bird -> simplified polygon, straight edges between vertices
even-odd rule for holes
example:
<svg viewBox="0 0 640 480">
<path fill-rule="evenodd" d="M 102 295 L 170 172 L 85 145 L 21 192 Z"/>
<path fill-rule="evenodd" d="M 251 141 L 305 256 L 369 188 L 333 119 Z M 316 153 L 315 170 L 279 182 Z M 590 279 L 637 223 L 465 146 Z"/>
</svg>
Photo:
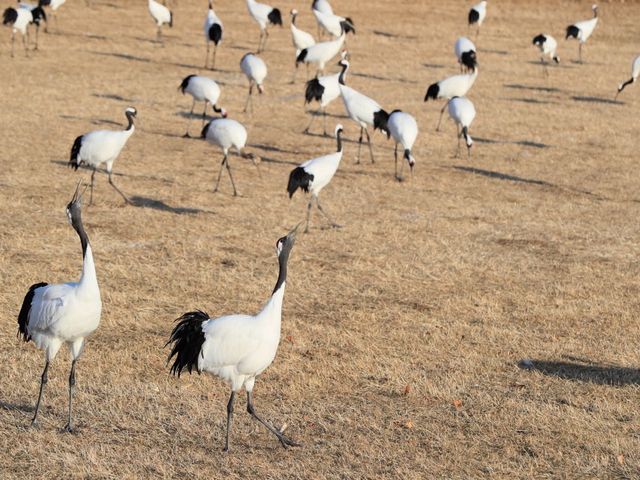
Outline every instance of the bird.
<svg viewBox="0 0 640 480">
<path fill-rule="evenodd" d="M 304 63 L 308 64 L 313 63 L 317 65 L 317 71 L 316 76 L 324 72 L 324 69 L 327 62 L 331 61 L 341 50 L 345 40 L 345 35 L 344 33 L 336 39 L 317 43 L 301 50 L 296 59 L 296 65 L 300 63 Z"/>
<path fill-rule="evenodd" d="M 533 38 L 532 44 L 538 47 L 541 53 L 540 59 L 542 64 L 545 75 L 548 75 L 548 70 L 544 56 L 548 56 L 559 65 L 560 59 L 557 55 L 557 41 L 550 35 L 542 33 Z"/>
<path fill-rule="evenodd" d="M 395 168 L 395 178 L 399 181 L 403 181 L 402 172 L 405 163 L 402 163 L 400 173 L 398 173 L 398 157 L 397 152 L 399 143 L 403 148 L 403 154 L 412 172 L 415 164 L 415 159 L 412 154 L 412 149 L 418 134 L 418 127 L 415 118 L 411 115 L 400 110 L 395 110 L 390 113 L 387 123 L 388 131 L 388 136 L 393 137 L 395 144 L 394 148 Z"/>
<path fill-rule="evenodd" d="M 211 0 L 209 0 L 207 15 L 205 19 L 204 28 L 205 39 L 207 47 L 205 62 L 205 69 L 208 68 L 210 44 L 214 43 L 212 64 L 211 70 L 215 70 L 215 64 L 217 48 L 222 39 L 223 31 L 223 26 L 222 22 L 216 14 L 213 8 Z"/>
<path fill-rule="evenodd" d="M 330 13 L 325 13 L 314 8 L 312 11 L 319 26 L 330 34 L 335 37 L 339 37 L 344 34 L 351 33 L 356 34 L 355 25 L 352 19 L 348 17 L 343 17 Z"/>
<path fill-rule="evenodd" d="M 626 86 L 636 81 L 640 75 L 640 56 L 637 56 L 634 60 L 632 64 L 631 77 L 630 79 L 620 84 L 617 91 L 615 98 L 617 99 L 618 95 L 623 91 Z"/>
<path fill-rule="evenodd" d="M 223 150 L 223 157 L 214 190 L 214 194 L 218 190 L 223 168 L 226 166 L 231 182 L 234 196 L 238 196 L 228 159 L 229 150 L 233 147 L 240 156 L 251 159 L 254 165 L 259 170 L 258 165 L 259 159 L 253 154 L 245 154 L 243 150 L 246 144 L 247 136 L 247 132 L 245 128 L 242 124 L 235 120 L 222 117 L 219 117 L 212 120 L 203 127 L 200 137 L 205 139 L 210 143 L 217 145 Z"/>
<path fill-rule="evenodd" d="M 464 67 L 468 71 L 473 70 L 478 65 L 477 60 L 476 48 L 472 41 L 466 37 L 460 37 L 455 41 L 454 50 L 462 73 Z"/>
<path fill-rule="evenodd" d="M 316 44 L 314 37 L 309 33 L 298 28 L 295 23 L 298 13 L 297 9 L 292 9 L 290 13 L 291 15 L 291 23 L 290 27 L 292 35 L 292 40 L 293 44 L 296 49 L 296 58 L 294 74 L 291 83 L 295 83 L 295 79 L 298 66 L 297 58 L 302 50 Z"/>
<path fill-rule="evenodd" d="M 261 53 L 266 48 L 266 44 L 269 34 L 268 29 L 268 25 L 278 25 L 282 27 L 282 19 L 280 10 L 254 0 L 247 0 L 247 7 L 250 14 L 254 20 L 258 23 L 260 30 L 259 47 L 258 45 L 257 53 Z"/>
<path fill-rule="evenodd" d="M 479 3 L 471 8 L 468 14 L 468 25 L 469 27 L 474 24 L 478 25 L 477 26 L 476 36 L 480 35 L 479 34 L 480 28 L 486 16 L 487 1 L 484 0 Z"/>
<path fill-rule="evenodd" d="M 436 100 L 438 98 L 443 98 L 450 99 L 457 96 L 464 97 L 473 85 L 478 75 L 478 67 L 476 66 L 468 73 L 455 75 L 446 78 L 429 86 L 423 101 L 427 102 L 430 99 Z M 448 104 L 448 101 L 441 110 L 439 120 L 435 131 L 439 131 L 442 118 L 444 111 Z"/>
<path fill-rule="evenodd" d="M 185 370 L 190 373 L 194 370 L 216 376 L 226 381 L 232 390 L 227 406 L 227 418 L 224 451 L 228 452 L 230 448 L 230 432 L 232 424 L 235 396 L 244 388 L 247 395 L 247 410 L 250 415 L 268 429 L 280 442 L 283 448 L 300 445 L 258 415 L 254 406 L 252 393 L 256 378 L 270 366 L 276 355 L 281 333 L 282 311 L 290 254 L 295 242 L 297 226 L 285 236 L 278 239 L 276 245 L 276 253 L 279 265 L 279 274 L 272 294 L 260 312 L 255 315 L 235 314 L 212 318 L 205 312 L 198 310 L 185 313 L 176 320 L 177 324 L 172 331 L 166 346 L 171 346 L 168 363 L 175 357 L 169 371 L 174 375 L 180 376 Z"/>
<path fill-rule="evenodd" d="M 49 7 L 51 11 L 51 17 L 53 18 L 57 29 L 57 11 L 67 0 L 39 0 L 39 6 L 45 7 Z M 45 32 L 48 32 L 48 21 L 45 27 Z"/>
<path fill-rule="evenodd" d="M 332 14 L 334 13 L 332 7 L 329 2 L 328 0 L 313 0 L 312 5 L 312 9 L 315 10 L 319 11 L 323 13 Z"/>
<path fill-rule="evenodd" d="M 202 116 L 202 126 L 204 126 L 206 115 L 207 104 L 211 104 L 214 112 L 219 113 L 224 117 L 227 115 L 225 110 L 217 106 L 221 91 L 217 83 L 213 80 L 207 77 L 192 74 L 184 78 L 179 88 L 183 94 L 187 93 L 192 96 L 193 101 L 187 124 L 187 130 L 183 137 L 189 138 L 190 136 L 188 127 L 191 116 L 192 116 L 196 101 L 200 101 L 204 102 L 204 108 Z"/>
<path fill-rule="evenodd" d="M 14 57 L 14 50 L 15 36 L 16 32 L 21 32 L 22 40 L 25 51 L 25 56 L 28 56 L 28 47 L 27 43 L 28 37 L 28 25 L 33 22 L 33 16 L 30 9 L 24 8 L 19 8 L 7 7 L 3 13 L 3 25 L 8 25 L 12 28 L 11 45 L 11 57 Z"/>
<path fill-rule="evenodd" d="M 468 132 L 468 130 L 476 115 L 476 111 L 472 102 L 467 97 L 453 97 L 448 103 L 448 112 L 450 116 L 456 123 L 457 128 L 458 148 L 456 155 L 457 157 L 459 155 L 460 147 L 460 137 L 464 137 L 468 153 L 468 157 L 470 157 L 471 148 L 473 144 L 473 141 Z"/>
<path fill-rule="evenodd" d="M 387 122 L 389 115 L 379 104 L 372 99 L 345 85 L 345 73 L 350 63 L 346 60 L 341 60 L 340 64 L 344 67 L 339 77 L 339 86 L 345 109 L 350 118 L 360 126 L 360 132 L 357 159 L 356 163 L 360 163 L 360 156 L 363 137 L 363 131 L 366 135 L 372 164 L 374 161 L 374 157 L 369 133 L 367 127 L 373 126 L 374 130 L 379 129 L 384 133 L 388 135 Z"/>
<path fill-rule="evenodd" d="M 157 41 L 163 41 L 162 34 L 162 24 L 168 24 L 170 28 L 173 26 L 173 13 L 164 5 L 154 0 L 148 0 L 148 8 L 151 15 L 157 26 Z"/>
<path fill-rule="evenodd" d="M 308 81 L 305 88 L 305 105 L 315 101 L 320 102 L 320 107 L 319 111 L 323 117 L 323 134 L 327 137 L 326 120 L 326 107 L 334 100 L 340 96 L 339 78 L 341 74 L 345 77 L 349 66 L 348 62 L 343 64 L 340 62 L 339 64 L 342 68 L 341 72 L 331 75 L 316 77 Z M 317 114 L 311 114 L 311 119 L 303 133 L 309 133 L 310 128 Z M 341 60 L 345 60 L 348 54 L 344 49 L 341 54 Z"/>
<path fill-rule="evenodd" d="M 137 115 L 137 110 L 133 107 L 127 107 L 125 110 L 125 115 L 128 121 L 128 125 L 126 129 L 122 131 L 103 130 L 93 131 L 77 137 L 74 142 L 71 150 L 69 166 L 75 170 L 84 164 L 93 169 L 91 177 L 89 206 L 92 204 L 95 174 L 98 166 L 105 163 L 109 183 L 122 197 L 126 203 L 132 203 L 127 197 L 114 183 L 112 179 L 112 169 L 114 161 L 116 160 L 130 137 L 135 132 L 134 120 Z"/>
<path fill-rule="evenodd" d="M 290 173 L 287 187 L 287 191 L 290 199 L 298 189 L 311 194 L 307 207 L 307 211 L 305 233 L 309 232 L 309 224 L 311 211 L 314 199 L 319 210 L 323 214 L 334 228 L 340 228 L 341 226 L 332 220 L 324 210 L 319 202 L 318 196 L 320 192 L 331 180 L 335 174 L 340 164 L 343 154 L 343 148 L 341 136 L 343 131 L 343 126 L 339 123 L 335 129 L 335 134 L 337 145 L 336 152 L 309 160 L 294 168 Z"/>
<path fill-rule="evenodd" d="M 582 63 L 582 46 L 592 34 L 598 22 L 598 5 L 592 4 L 593 18 L 573 24 L 567 27 L 565 39 L 574 38 L 579 41 L 579 63 Z"/>
<path fill-rule="evenodd" d="M 79 183 L 71 200 L 65 209 L 70 223 L 80 238 L 83 257 L 82 273 L 79 281 L 60 284 L 37 283 L 31 286 L 24 298 L 18 317 L 18 336 L 26 342 L 33 340 L 37 348 L 45 350 L 45 366 L 42 374 L 38 398 L 31 425 L 36 426 L 45 387 L 47 383 L 49 367 L 63 344 L 67 345 L 70 351 L 72 361 L 69 379 L 68 421 L 64 428 L 68 432 L 73 432 L 74 428 L 72 420 L 72 399 L 76 384 L 76 364 L 82 352 L 86 338 L 96 330 L 100 321 L 102 305 L 92 250 L 87 234 L 84 229 L 81 216 L 82 202 Z"/>
<path fill-rule="evenodd" d="M 256 85 L 260 95 L 264 92 L 263 82 L 267 74 L 267 67 L 264 61 L 254 53 L 247 53 L 241 58 L 240 67 L 243 73 L 245 74 L 249 81 L 249 91 L 243 112 L 247 112 L 249 106 L 251 107 L 251 111 L 253 111 L 252 98 L 253 86 Z"/>
<path fill-rule="evenodd" d="M 35 46 L 34 50 L 38 50 L 38 36 L 41 23 L 45 22 L 45 30 L 46 32 L 47 17 L 44 9 L 42 5 L 42 1 L 38 4 L 33 4 L 25 2 L 19 1 L 17 6 L 21 9 L 26 9 L 30 11 L 33 19 L 29 22 L 35 24 Z"/>
</svg>

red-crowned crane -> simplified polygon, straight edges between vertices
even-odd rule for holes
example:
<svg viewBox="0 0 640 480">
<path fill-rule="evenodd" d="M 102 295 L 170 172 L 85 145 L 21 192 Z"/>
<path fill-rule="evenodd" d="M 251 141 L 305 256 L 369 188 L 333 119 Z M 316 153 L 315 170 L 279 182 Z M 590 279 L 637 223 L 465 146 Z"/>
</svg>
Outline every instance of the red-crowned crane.
<svg viewBox="0 0 640 480">
<path fill-rule="evenodd" d="M 246 0 L 248 10 L 252 18 L 258 23 L 260 30 L 259 47 L 258 45 L 257 53 L 261 53 L 266 47 L 267 40 L 269 35 L 268 28 L 269 25 L 278 25 L 282 28 L 282 19 L 280 10 L 254 0 Z"/>
<path fill-rule="evenodd" d="M 573 24 L 567 27 L 565 39 L 574 38 L 579 41 L 579 63 L 582 63 L 582 46 L 592 34 L 598 22 L 598 5 L 592 4 L 593 18 Z"/>
<path fill-rule="evenodd" d="M 190 138 L 189 129 L 189 125 L 196 101 L 200 101 L 204 102 L 204 109 L 202 115 L 202 128 L 206 119 L 206 112 L 207 104 L 211 104 L 213 111 L 221 114 L 226 118 L 226 112 L 223 108 L 219 108 L 217 104 L 221 91 L 217 83 L 213 80 L 207 77 L 195 75 L 190 75 L 184 78 L 179 88 L 183 94 L 188 94 L 192 96 L 193 101 L 187 124 L 187 130 L 183 137 Z"/>
<path fill-rule="evenodd" d="M 170 371 L 179 377 L 185 370 L 190 373 L 194 370 L 216 376 L 226 381 L 232 390 L 227 406 L 227 418 L 224 451 L 228 452 L 230 448 L 230 433 L 232 425 L 235 396 L 244 388 L 247 394 L 247 411 L 276 437 L 284 448 L 299 445 L 257 414 L 253 401 L 253 389 L 257 377 L 269 367 L 275 358 L 280 340 L 283 302 L 287 277 L 289 257 L 295 241 L 297 227 L 276 242 L 276 253 L 279 265 L 279 274 L 272 294 L 260 312 L 255 315 L 235 314 L 212 318 L 207 313 L 198 310 L 186 313 L 176 320 L 177 324 L 173 330 L 167 343 L 172 348 L 167 361 L 174 359 Z"/>
<path fill-rule="evenodd" d="M 343 129 L 342 125 L 338 124 L 335 129 L 335 135 L 337 143 L 336 152 L 309 160 L 296 167 L 290 173 L 287 188 L 290 199 L 298 189 L 311 194 L 307 207 L 307 211 L 305 233 L 309 232 L 309 224 L 311 211 L 314 199 L 318 209 L 327 219 L 333 228 L 340 228 L 341 226 L 333 221 L 320 205 L 318 197 L 320 192 L 331 180 L 335 174 L 340 164 L 343 154 L 343 149 L 341 137 Z"/>
<path fill-rule="evenodd" d="M 438 132 L 444 111 L 447 107 L 449 99 L 457 96 L 460 97 L 465 96 L 473 85 L 478 75 L 477 65 L 470 73 L 455 75 L 446 78 L 429 86 L 423 101 L 427 102 L 430 99 L 446 98 L 447 101 L 441 110 L 439 120 L 436 129 Z"/>
<path fill-rule="evenodd" d="M 475 117 L 476 113 L 474 105 L 468 98 L 462 97 L 453 97 L 448 104 L 448 111 L 451 118 L 455 121 L 457 129 L 458 146 L 456 156 L 459 156 L 460 148 L 460 138 L 464 137 L 468 152 L 468 157 L 470 157 L 471 149 L 473 141 L 468 131 Z"/>
<path fill-rule="evenodd" d="M 204 68 L 207 69 L 209 60 L 210 44 L 214 44 L 211 69 L 215 69 L 216 54 L 218 45 L 222 40 L 223 30 L 223 26 L 222 22 L 216 14 L 213 8 L 211 0 L 209 0 L 208 10 L 204 25 L 204 32 L 207 49 L 206 53 L 205 66 Z"/>
<path fill-rule="evenodd" d="M 395 178 L 399 181 L 403 181 L 402 173 L 404 166 L 404 161 L 398 174 L 398 144 L 402 145 L 403 149 L 403 156 L 409 165 L 412 173 L 415 163 L 415 159 L 412 153 L 412 149 L 418 134 L 418 127 L 415 118 L 411 115 L 400 110 L 395 110 L 390 113 L 387 123 L 388 131 L 389 136 L 393 137 L 395 144 L 394 148 L 395 170 Z"/>
<path fill-rule="evenodd" d="M 634 60 L 632 64 L 631 75 L 630 79 L 620 84 L 617 91 L 615 99 L 623 91 L 626 86 L 630 84 L 635 83 L 640 75 L 640 56 L 637 56 Z"/>
<path fill-rule="evenodd" d="M 71 150 L 69 166 L 76 170 L 82 165 L 86 165 L 93 170 L 91 177 L 90 197 L 89 206 L 92 202 L 94 183 L 94 179 L 98 166 L 105 163 L 109 183 L 122 197 L 126 203 L 131 203 L 127 196 L 112 182 L 112 170 L 113 164 L 126 144 L 128 140 L 135 130 L 134 119 L 137 115 L 137 111 L 134 107 L 129 107 L 124 111 L 129 124 L 126 129 L 121 131 L 103 130 L 94 131 L 77 137 L 74 142 Z"/>
<path fill-rule="evenodd" d="M 86 340 L 97 328 L 100 321 L 102 305 L 91 245 L 82 223 L 81 212 L 82 196 L 78 185 L 72 199 L 67 206 L 66 210 L 70 223 L 78 235 L 82 246 L 83 264 L 82 273 L 79 281 L 60 284 L 37 283 L 30 287 L 24 299 L 18 318 L 18 334 L 26 342 L 33 340 L 36 346 L 45 352 L 45 365 L 41 378 L 39 393 L 34 415 L 31 424 L 36 425 L 45 387 L 47 383 L 49 367 L 62 345 L 67 345 L 70 351 L 72 361 L 69 379 L 68 421 L 64 429 L 71 433 L 74 429 L 72 419 L 72 399 L 76 384 L 76 364 L 82 352 Z"/>
</svg>

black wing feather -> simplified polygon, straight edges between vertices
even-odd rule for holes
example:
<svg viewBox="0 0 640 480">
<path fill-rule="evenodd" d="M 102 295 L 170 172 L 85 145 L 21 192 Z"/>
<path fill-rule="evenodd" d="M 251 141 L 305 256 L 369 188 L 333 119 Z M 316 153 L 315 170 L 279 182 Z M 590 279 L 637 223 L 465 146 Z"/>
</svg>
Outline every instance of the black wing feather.
<svg viewBox="0 0 640 480">
<path fill-rule="evenodd" d="M 309 173 L 305 171 L 303 167 L 299 166 L 291 171 L 288 183 L 287 189 L 290 199 L 298 188 L 308 193 L 310 185 L 314 178 L 314 175 Z"/>
<path fill-rule="evenodd" d="M 280 10 L 277 8 L 275 8 L 271 10 L 271 11 L 268 15 L 268 19 L 270 23 L 274 25 L 278 25 L 282 26 L 283 24 Z"/>
<path fill-rule="evenodd" d="M 79 159 L 79 155 L 82 143 L 83 136 L 81 135 L 76 138 L 73 144 L 70 155 L 69 166 L 75 170 L 77 170 L 80 164 Z"/>
<path fill-rule="evenodd" d="M 208 35 L 209 39 L 216 45 L 221 41 L 222 37 L 222 29 L 220 25 L 216 23 L 215 23 L 209 28 Z"/>
<path fill-rule="evenodd" d="M 305 96 L 305 104 L 311 103 L 314 100 L 320 102 L 324 93 L 325 88 L 320 82 L 317 78 L 313 78 L 306 83 Z"/>
<path fill-rule="evenodd" d="M 201 353 L 201 349 L 206 337 L 202 329 L 202 324 L 210 318 L 208 314 L 199 310 L 187 312 L 176 320 L 178 323 L 173 330 L 168 341 L 164 346 L 174 344 L 167 360 L 169 363 L 174 356 L 175 358 L 174 362 L 170 369 L 171 373 L 179 377 L 185 368 L 191 375 L 193 368 L 199 373 L 198 366 L 198 358 Z"/>
<path fill-rule="evenodd" d="M 22 336 L 24 341 L 27 342 L 31 339 L 31 337 L 28 332 L 28 323 L 29 315 L 34 295 L 35 295 L 35 290 L 41 287 L 47 286 L 48 284 L 44 282 L 40 282 L 42 283 L 33 284 L 29 289 L 25 297 L 20 311 L 18 315 L 18 337 Z"/>
<path fill-rule="evenodd" d="M 8 8 L 3 11 L 3 25 L 13 24 L 17 20 L 18 14 L 17 10 L 11 7 Z"/>
</svg>

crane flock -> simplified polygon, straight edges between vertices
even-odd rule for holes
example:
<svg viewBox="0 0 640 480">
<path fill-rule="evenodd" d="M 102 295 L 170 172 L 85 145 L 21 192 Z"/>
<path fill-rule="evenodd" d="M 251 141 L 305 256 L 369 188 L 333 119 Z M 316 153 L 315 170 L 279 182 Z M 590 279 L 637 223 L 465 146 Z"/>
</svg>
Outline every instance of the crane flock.
<svg viewBox="0 0 640 480">
<path fill-rule="evenodd" d="M 223 379 L 230 385 L 224 450 L 229 451 L 235 397 L 243 388 L 247 395 L 247 411 L 271 432 L 284 447 L 299 445 L 257 414 L 252 395 L 255 379 L 274 362 L 279 344 L 287 269 L 298 226 L 275 242 L 279 268 L 276 284 L 264 307 L 255 315 L 227 315 L 215 318 L 200 310 L 189 311 L 178 318 L 168 340 L 170 372 L 179 377 L 184 372 L 205 372 Z M 398 109 L 385 109 L 377 101 L 346 84 L 350 66 L 349 55 L 345 47 L 347 33 L 355 34 L 355 25 L 351 17 L 337 15 L 327 0 L 313 0 L 311 11 L 318 25 L 318 40 L 296 26 L 297 10 L 291 10 L 291 32 L 296 70 L 301 62 L 317 66 L 316 76 L 305 82 L 303 91 L 305 103 L 319 102 L 319 112 L 313 115 L 303 133 L 308 133 L 316 116 L 323 115 L 323 134 L 327 136 L 326 107 L 340 96 L 347 116 L 360 129 L 356 159 L 358 164 L 365 135 L 373 164 L 374 154 L 369 129 L 379 130 L 394 142 L 395 179 L 402 182 L 405 160 L 413 174 L 416 161 L 414 150 L 419 134 L 418 122 L 412 114 Z M 72 358 L 69 385 L 68 421 L 64 429 L 73 431 L 72 402 L 76 379 L 76 366 L 86 339 L 98 328 L 102 306 L 91 244 L 82 223 L 83 188 L 78 184 L 66 210 L 70 223 L 80 238 L 83 258 L 80 281 L 60 284 L 35 283 L 28 289 L 18 315 L 18 334 L 26 342 L 31 340 L 45 352 L 45 363 L 32 424 L 36 424 L 44 393 L 49 367 L 62 345 L 68 345 Z M 227 111 L 218 105 L 222 92 L 220 84 L 208 76 L 192 74 L 184 78 L 178 89 L 193 98 L 184 137 L 190 137 L 189 128 L 196 102 L 203 102 L 201 137 L 221 149 L 223 155 L 213 191 L 218 191 L 223 170 L 227 171 L 235 197 L 238 193 L 229 160 L 232 149 L 245 158 L 251 159 L 258 170 L 259 157 L 246 151 L 248 130 L 241 122 L 227 117 Z M 468 37 L 458 37 L 453 48 L 462 72 L 429 84 L 423 101 L 442 99 L 446 101 L 440 112 L 437 131 L 446 108 L 457 127 L 458 153 L 463 138 L 470 158 L 473 141 L 469 131 L 477 113 L 474 104 L 467 96 L 477 79 L 479 70 L 476 46 Z M 95 175 L 101 165 L 105 166 L 109 184 L 128 203 L 132 202 L 113 182 L 112 171 L 114 163 L 135 131 L 136 107 L 126 107 L 125 114 L 128 124 L 124 130 L 97 130 L 78 136 L 72 146 L 68 165 L 75 170 L 84 165 L 91 170 L 89 205 L 93 202 Z M 321 206 L 318 196 L 337 174 L 344 156 L 343 125 L 337 124 L 334 131 L 336 148 L 334 152 L 305 161 L 290 172 L 285 190 L 290 199 L 298 189 L 309 194 L 304 232 L 309 231 L 313 202 L 334 228 L 340 227 Z M 260 35 L 257 52 L 245 52 L 240 61 L 240 70 L 250 82 L 244 111 L 253 111 L 252 99 L 254 87 L 262 94 L 268 69 L 265 60 L 257 55 L 265 50 L 270 26 L 283 26 L 280 9 L 252 0 L 246 0 L 249 16 L 259 25 Z M 55 12 L 65 0 L 41 0 L 35 7 L 25 4 L 5 9 L 2 22 L 11 28 L 11 57 L 14 53 L 15 34 L 20 32 L 27 55 L 29 25 L 34 24 L 37 32 L 41 22 L 46 22 L 45 8 Z M 209 0 L 203 28 L 206 47 L 205 69 L 216 69 L 216 51 L 223 39 L 224 27 Z M 579 61 L 582 62 L 582 45 L 591 37 L 598 22 L 598 6 L 593 4 L 593 19 L 568 25 L 565 39 L 574 38 L 579 42 Z M 174 13 L 161 2 L 148 0 L 148 9 L 157 28 L 157 39 L 163 42 L 162 25 L 173 26 Z M 557 41 L 546 32 L 533 37 L 533 44 L 540 50 L 542 66 L 547 74 L 545 56 L 559 64 Z M 476 38 L 487 16 L 487 2 L 483 1 L 468 10 L 467 25 L 476 27 Z M 640 77 L 640 59 L 639 55 L 632 63 L 631 78 L 618 86 L 616 96 Z M 325 75 L 325 70 L 340 55 L 338 72 Z M 207 122 L 207 104 L 218 114 Z M 321 32 L 329 35 L 329 39 L 321 40 Z"/>
</svg>

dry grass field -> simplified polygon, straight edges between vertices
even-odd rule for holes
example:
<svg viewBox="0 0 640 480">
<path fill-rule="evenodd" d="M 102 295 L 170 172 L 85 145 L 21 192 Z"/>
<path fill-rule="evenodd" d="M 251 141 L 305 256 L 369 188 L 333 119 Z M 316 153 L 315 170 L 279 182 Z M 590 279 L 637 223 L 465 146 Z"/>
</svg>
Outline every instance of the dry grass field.
<svg viewBox="0 0 640 480">
<path fill-rule="evenodd" d="M 629 77 L 630 63 L 638 51 L 639 2 L 601 4 L 601 23 L 584 49 L 585 65 L 576 64 L 577 42 L 564 40 L 565 25 L 591 17 L 590 1 L 493 1 L 477 43 L 480 74 L 469 96 L 479 111 L 470 134 L 476 139 L 471 158 L 455 158 L 455 126 L 448 120 L 439 134 L 434 129 L 442 102 L 422 102 L 428 84 L 459 71 L 452 48 L 456 37 L 467 33 L 468 2 L 385 0 L 335 0 L 333 8 L 354 18 L 358 35 L 347 39 L 352 61 L 348 82 L 388 109 L 405 109 L 417 118 L 421 131 L 414 153 L 418 162 L 412 179 L 400 184 L 393 179 L 393 144 L 377 132 L 373 137 L 377 163 L 354 164 L 358 127 L 346 117 L 340 99 L 329 107 L 331 132 L 337 120 L 345 124 L 346 152 L 338 174 L 322 194 L 324 206 L 345 228 L 334 231 L 314 211 L 311 234 L 300 234 L 292 255 L 284 304 L 281 344 L 275 362 L 256 382 L 255 407 L 304 446 L 286 450 L 244 411 L 244 395 L 238 399 L 230 454 L 222 454 L 228 386 L 209 376 L 169 377 L 164 346 L 176 316 L 198 307 L 214 316 L 234 312 L 256 313 L 269 295 L 277 275 L 274 241 L 304 217 L 307 199 L 298 193 L 290 202 L 285 191 L 289 171 L 304 159 L 334 151 L 334 139 L 304 134 L 303 68 L 292 86 L 293 55 L 287 11 L 296 6 L 300 28 L 317 34 L 308 1 L 273 0 L 287 18 L 284 29 L 273 29 L 263 57 L 269 66 L 265 94 L 256 99 L 253 118 L 242 113 L 248 84 L 239 71 L 240 57 L 257 46 L 258 32 L 242 0 L 214 4 L 227 29 L 213 76 L 224 88 L 219 104 L 249 129 L 248 150 L 262 157 L 261 178 L 248 160 L 231 157 L 241 197 L 234 199 L 226 176 L 220 193 L 211 193 L 221 153 L 201 140 L 182 138 L 191 101 L 176 90 L 183 76 L 204 71 L 202 28 L 207 1 L 174 0 L 175 28 L 165 29 L 166 47 L 155 43 L 155 29 L 143 0 L 95 0 L 92 8 L 77 0 L 60 8 L 58 27 L 40 37 L 41 49 L 25 58 L 18 42 L 14 60 L 9 57 L 10 29 L 1 28 L 0 249 L 0 478 L 324 478 L 571 479 L 640 478 L 640 262 L 640 179 L 637 166 L 640 87 L 632 85 L 614 102 L 617 84 Z M 116 184 L 136 202 L 127 207 L 99 173 L 93 206 L 84 209 L 84 222 L 95 253 L 103 304 L 102 321 L 79 362 L 76 400 L 77 434 L 64 434 L 69 360 L 64 346 L 51 368 L 39 429 L 29 428 L 44 360 L 42 352 L 16 338 L 16 317 L 28 286 L 39 281 L 58 282 L 79 278 L 81 247 L 63 212 L 79 179 L 89 180 L 89 170 L 73 171 L 65 166 L 75 136 L 98 128 L 122 128 L 126 106 L 136 106 L 141 123 L 114 167 Z M 531 38 L 542 31 L 557 37 L 561 62 L 544 78 Z"/>
</svg>

